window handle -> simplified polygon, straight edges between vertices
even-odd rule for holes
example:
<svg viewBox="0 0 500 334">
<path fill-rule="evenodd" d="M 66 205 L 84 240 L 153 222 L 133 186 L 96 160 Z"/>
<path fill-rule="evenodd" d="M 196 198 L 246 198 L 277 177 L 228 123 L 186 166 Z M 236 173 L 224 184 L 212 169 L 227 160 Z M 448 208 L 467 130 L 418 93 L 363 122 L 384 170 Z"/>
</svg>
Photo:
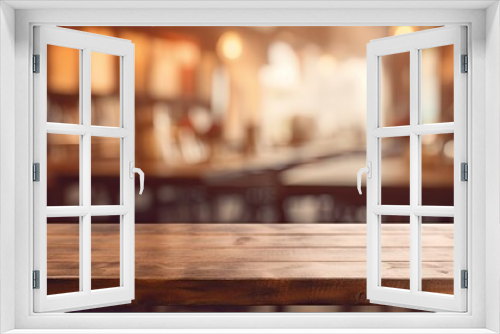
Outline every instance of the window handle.
<svg viewBox="0 0 500 334">
<path fill-rule="evenodd" d="M 371 162 L 367 162 L 367 167 L 361 168 L 357 173 L 357 187 L 359 194 L 362 194 L 361 187 L 361 177 L 363 173 L 367 173 L 367 178 L 371 178 Z"/>
<path fill-rule="evenodd" d="M 131 179 L 134 179 L 134 173 L 138 173 L 140 177 L 140 189 L 139 194 L 142 195 L 144 188 L 144 181 L 145 175 L 143 171 L 139 168 L 135 168 L 134 165 L 133 161 L 132 160 L 129 164 L 129 169 L 130 173 L 129 175 Z"/>
</svg>

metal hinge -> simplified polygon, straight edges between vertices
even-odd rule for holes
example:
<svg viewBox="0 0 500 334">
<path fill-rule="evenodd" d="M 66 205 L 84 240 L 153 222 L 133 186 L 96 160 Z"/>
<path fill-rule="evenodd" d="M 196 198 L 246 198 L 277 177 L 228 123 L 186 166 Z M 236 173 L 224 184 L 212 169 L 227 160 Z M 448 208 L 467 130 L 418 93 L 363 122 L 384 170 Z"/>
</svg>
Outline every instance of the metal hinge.
<svg viewBox="0 0 500 334">
<path fill-rule="evenodd" d="M 38 54 L 34 54 L 33 57 L 33 73 L 40 73 L 40 55 Z"/>
<path fill-rule="evenodd" d="M 468 181 L 468 164 L 466 163 L 461 163 L 461 181 Z"/>
<path fill-rule="evenodd" d="M 466 270 L 461 270 L 461 288 L 463 289 L 467 289 L 468 287 L 468 271 Z"/>
<path fill-rule="evenodd" d="M 38 163 L 34 163 L 33 166 L 33 178 L 32 178 L 34 182 L 39 182 L 40 180 L 40 164 Z"/>
<path fill-rule="evenodd" d="M 38 270 L 34 270 L 33 273 L 33 278 L 32 276 L 33 283 L 32 285 L 33 289 L 40 289 L 40 271 Z"/>
<path fill-rule="evenodd" d="M 464 54 L 462 54 L 461 57 L 461 73 L 468 73 L 468 56 Z"/>
</svg>

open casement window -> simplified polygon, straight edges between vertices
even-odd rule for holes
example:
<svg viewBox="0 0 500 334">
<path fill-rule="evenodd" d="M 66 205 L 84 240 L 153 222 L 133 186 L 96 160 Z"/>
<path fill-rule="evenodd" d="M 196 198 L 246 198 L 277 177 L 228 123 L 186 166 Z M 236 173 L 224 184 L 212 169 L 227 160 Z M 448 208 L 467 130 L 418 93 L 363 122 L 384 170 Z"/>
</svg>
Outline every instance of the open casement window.
<svg viewBox="0 0 500 334">
<path fill-rule="evenodd" d="M 33 275 L 34 311 L 39 312 L 83 310 L 98 307 L 128 303 L 134 298 L 134 205 L 135 201 L 134 166 L 134 45 L 130 41 L 55 27 L 37 26 L 34 30 L 33 82 L 34 86 L 34 195 L 34 267 Z M 75 73 L 62 73 L 66 75 L 80 76 L 77 91 L 79 104 L 76 108 L 79 112 L 74 123 L 52 122 L 48 117 L 48 60 L 48 51 L 56 48 L 75 53 Z M 76 164 L 79 175 L 78 200 L 73 205 L 48 206 L 47 183 L 47 155 L 48 139 L 55 136 L 73 138 L 79 160 Z M 91 64 L 94 54 L 115 57 L 119 82 L 116 86 L 118 104 L 116 122 L 113 126 L 102 126 L 94 122 L 91 105 L 93 97 L 91 90 Z M 113 139 L 116 143 L 117 180 L 120 190 L 115 205 L 95 205 L 94 194 L 91 190 L 92 175 L 91 171 L 94 143 Z M 111 233 L 99 235 L 101 244 L 118 249 L 112 264 L 116 269 L 116 283 L 110 287 L 94 286 L 92 274 L 94 267 L 91 254 L 94 229 L 93 218 L 100 219 L 106 216 L 113 216 L 116 237 L 112 244 L 105 241 L 111 238 Z M 58 253 L 62 272 L 68 272 L 75 283 L 72 290 L 54 293 L 48 290 L 48 277 L 47 254 L 58 248 L 63 250 Z M 54 220 L 73 223 L 65 225 L 65 233 L 75 235 L 74 239 L 48 242 L 47 231 L 54 225 L 47 222 Z M 101 272 L 114 269 L 106 264 L 101 264 Z M 68 278 L 63 275 L 58 277 L 63 287 Z M 51 62 L 50 66 L 64 65 Z M 73 240 L 73 245 L 68 245 L 67 240 Z M 92 70 L 92 74 L 100 72 Z"/>
<path fill-rule="evenodd" d="M 434 311 L 467 311 L 467 290 L 462 285 L 462 279 L 467 273 L 467 244 L 466 228 L 467 214 L 467 183 L 461 172 L 466 173 L 467 154 L 466 135 L 467 86 L 466 27 L 453 26 L 433 29 L 370 41 L 367 47 L 368 84 L 367 133 L 367 296 L 371 303 Z M 452 138 L 451 145 L 447 145 L 447 154 L 450 160 L 449 172 L 432 182 L 440 182 L 441 178 L 449 177 L 453 185 L 453 206 L 433 206 L 422 191 L 424 159 L 423 147 L 430 136 Z M 450 104 L 453 108 L 447 120 L 439 119 L 429 120 L 427 107 L 429 83 L 425 79 L 428 54 L 437 48 L 451 48 L 447 77 L 451 79 L 453 96 Z M 384 102 L 384 90 L 383 67 L 389 63 L 406 57 L 408 73 L 400 69 L 394 73 L 399 76 L 405 76 L 409 83 L 409 101 L 406 107 L 392 111 L 399 116 L 397 126 L 387 126 L 385 119 L 389 108 Z M 408 206 L 385 202 L 383 196 L 384 178 L 385 173 L 397 173 L 397 168 L 385 163 L 387 143 L 396 142 L 407 148 L 397 153 L 408 161 L 405 174 L 409 182 Z M 441 236 L 427 222 L 448 221 L 451 234 L 453 249 L 450 253 L 448 264 L 438 263 L 439 268 L 433 267 L 425 259 L 436 257 L 441 250 L 440 240 L 449 240 L 450 236 Z M 453 280 L 453 288 L 446 293 L 426 290 L 425 279 L 430 276 L 438 280 L 443 276 Z M 408 285 L 390 283 L 391 275 L 385 276 L 391 270 L 407 278 Z M 396 226 L 402 226 L 398 240 L 388 240 L 383 232 Z M 400 248 L 387 252 L 384 242 Z M 388 221 L 400 219 L 401 225 L 385 224 Z M 398 257 L 407 257 L 405 263 Z M 383 258 L 388 253 L 392 259 Z M 400 117 L 406 113 L 407 117 Z"/>
</svg>

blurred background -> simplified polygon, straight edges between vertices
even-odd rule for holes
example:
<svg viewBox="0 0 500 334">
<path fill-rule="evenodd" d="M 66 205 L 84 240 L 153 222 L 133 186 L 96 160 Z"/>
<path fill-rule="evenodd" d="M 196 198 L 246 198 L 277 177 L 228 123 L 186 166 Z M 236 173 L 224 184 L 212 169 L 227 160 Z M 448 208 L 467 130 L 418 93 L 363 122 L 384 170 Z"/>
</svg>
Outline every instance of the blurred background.
<svg viewBox="0 0 500 334">
<path fill-rule="evenodd" d="M 242 224 L 331 224 L 366 223 L 366 198 L 357 194 L 355 173 L 366 164 L 366 46 L 370 40 L 428 29 L 432 27 L 67 27 L 73 29 L 131 40 L 135 45 L 135 105 L 136 165 L 146 173 L 145 192 L 136 198 L 136 224 Z M 423 123 L 453 122 L 453 46 L 422 50 L 421 119 Z M 79 50 L 48 45 L 48 121 L 79 124 Z M 79 136 L 49 134 L 47 140 L 48 174 L 48 206 L 79 205 Z M 453 134 L 422 135 L 422 205 L 453 205 Z M 91 65 L 92 125 L 120 126 L 120 57 L 92 52 Z M 382 126 L 409 125 L 409 53 L 381 57 Z M 92 205 L 114 205 L 120 203 L 120 139 L 93 137 L 91 143 Z M 409 137 L 382 138 L 382 204 L 409 205 Z M 216 306 L 204 305 L 145 307 L 140 305 L 102 309 L 97 311 L 156 311 L 165 312 L 228 311 L 409 311 L 372 305 L 354 306 L 316 306 L 313 300 L 301 306 Z M 111 230 L 115 229 L 114 259 L 100 269 L 119 264 L 119 227 L 113 227 L 103 227 L 102 245 L 109 241 Z M 65 231 L 69 218 L 50 218 L 49 231 Z M 116 223 L 117 217 L 92 217 L 92 223 Z M 407 223 L 403 217 L 383 216 L 384 223 Z M 53 247 L 48 256 L 57 259 L 68 249 Z M 429 223 L 453 223 L 448 217 L 429 218 Z M 74 249 L 78 258 L 78 231 L 75 229 Z M 453 279 L 452 271 L 443 271 L 446 277 Z M 360 293 L 364 293 L 364 283 L 360 284 Z M 61 291 L 61 285 L 53 290 Z"/>
<path fill-rule="evenodd" d="M 136 47 L 135 75 L 136 163 L 146 174 L 145 193 L 136 199 L 136 222 L 232 222 L 365 222 L 364 196 L 358 196 L 354 187 L 356 171 L 365 165 L 366 85 L 366 45 L 370 40 L 430 28 L 418 27 L 71 27 L 79 30 L 131 40 Z M 49 45 L 48 122 L 79 123 L 79 51 Z M 422 58 L 423 122 L 453 121 L 453 46 L 426 50 Z M 79 201 L 78 176 L 78 136 L 52 135 L 48 136 L 48 205 L 77 205 Z M 453 158 L 453 134 L 423 136 L 423 201 L 430 205 L 453 205 L 453 179 L 448 176 Z M 119 126 L 119 57 L 92 52 L 92 123 L 96 125 Z M 409 125 L 409 54 L 399 54 L 382 58 L 382 126 Z M 119 139 L 95 137 L 92 142 L 92 204 L 117 204 L 119 200 Z M 406 138 L 383 139 L 383 169 L 393 171 L 383 175 L 382 204 L 409 204 L 408 154 L 409 144 Z"/>
</svg>

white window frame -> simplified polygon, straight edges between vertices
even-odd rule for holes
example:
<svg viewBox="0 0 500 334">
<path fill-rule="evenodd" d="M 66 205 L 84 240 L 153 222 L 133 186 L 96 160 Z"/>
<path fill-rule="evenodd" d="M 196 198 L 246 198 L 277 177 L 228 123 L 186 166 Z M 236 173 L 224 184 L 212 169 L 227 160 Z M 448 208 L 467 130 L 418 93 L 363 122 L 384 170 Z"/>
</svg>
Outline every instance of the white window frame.
<svg viewBox="0 0 500 334">
<path fill-rule="evenodd" d="M 336 333 L 348 329 L 349 333 L 416 333 L 415 328 L 422 333 L 491 333 L 500 331 L 500 265 L 499 260 L 500 176 L 497 170 L 500 162 L 500 97 L 500 15 L 497 1 L 429 2 L 400 1 L 396 3 L 380 1 L 366 2 L 285 1 L 253 2 L 236 1 L 224 3 L 215 1 L 197 2 L 142 2 L 84 1 L 72 2 L 29 1 L 23 2 L 7 1 L 0 4 L 0 176 L 0 322 L 0 331 L 16 330 L 12 333 L 62 332 L 69 333 L 82 329 L 87 333 L 104 333 L 114 329 L 127 329 L 127 333 L 143 333 L 161 329 L 165 332 L 198 332 L 226 333 L 243 332 L 295 332 Z M 443 25 L 460 24 L 469 26 L 469 42 L 468 110 L 468 146 L 470 155 L 468 224 L 469 280 L 467 313 L 355 314 L 343 313 L 321 314 L 143 314 L 33 314 L 31 283 L 32 263 L 30 259 L 33 214 L 31 201 L 32 113 L 32 105 L 27 97 L 32 96 L 31 56 L 32 28 L 36 24 L 79 25 L 347 25 Z M 118 9 L 122 5 L 133 9 Z"/>
<path fill-rule="evenodd" d="M 371 303 L 388 305 L 413 307 L 417 309 L 435 311 L 453 311 L 464 312 L 467 308 L 467 290 L 461 287 L 461 270 L 467 270 L 467 204 L 467 182 L 461 181 L 461 163 L 467 163 L 467 133 L 466 126 L 467 104 L 467 73 L 462 73 L 462 55 L 467 55 L 466 27 L 457 25 L 430 29 L 418 32 L 373 40 L 367 46 L 367 160 L 371 175 L 367 181 L 367 297 Z M 422 72 L 421 66 L 422 50 L 448 45 L 453 46 L 454 118 L 450 123 L 422 124 L 421 104 L 424 99 L 421 88 Z M 441 294 L 422 291 L 422 264 L 421 253 L 422 249 L 421 218 L 426 217 L 453 217 L 453 294 Z M 454 133 L 454 206 L 431 206 L 422 204 L 422 168 L 421 135 Z M 382 219 L 383 215 L 407 216 L 409 220 L 409 290 L 382 286 L 382 244 Z M 409 99 L 409 124 L 402 126 L 383 126 L 382 121 L 383 111 L 381 102 L 382 76 L 381 69 L 382 57 L 402 53 L 408 53 L 410 90 Z M 381 175 L 382 161 L 381 139 L 390 137 L 409 138 L 409 205 L 385 205 L 381 202 L 383 182 Z"/>
<path fill-rule="evenodd" d="M 134 299 L 135 256 L 134 252 L 135 196 L 135 186 L 132 169 L 134 165 L 135 153 L 134 61 L 134 45 L 127 40 L 56 27 L 36 26 L 34 30 L 34 53 L 40 56 L 39 73 L 33 76 L 34 90 L 34 162 L 39 163 L 39 181 L 33 185 L 34 199 L 34 260 L 34 270 L 39 270 L 39 288 L 34 290 L 34 312 L 66 311 L 87 309 L 129 303 Z M 47 45 L 54 45 L 78 50 L 80 57 L 80 85 L 79 124 L 55 123 L 47 121 Z M 79 217 L 79 291 L 75 292 L 47 295 L 47 217 Z M 47 134 L 79 135 L 79 176 L 80 203 L 76 206 L 47 206 Z M 118 127 L 98 126 L 91 122 L 91 57 L 92 51 L 119 57 L 120 68 L 119 75 L 120 99 L 120 123 Z M 105 289 L 92 289 L 91 256 L 92 240 L 92 220 L 93 216 L 119 216 L 119 233 L 120 255 L 119 286 Z M 91 139 L 104 137 L 115 138 L 120 141 L 119 152 L 120 173 L 119 177 L 120 191 L 120 203 L 116 205 L 92 205 L 91 196 Z"/>
</svg>

